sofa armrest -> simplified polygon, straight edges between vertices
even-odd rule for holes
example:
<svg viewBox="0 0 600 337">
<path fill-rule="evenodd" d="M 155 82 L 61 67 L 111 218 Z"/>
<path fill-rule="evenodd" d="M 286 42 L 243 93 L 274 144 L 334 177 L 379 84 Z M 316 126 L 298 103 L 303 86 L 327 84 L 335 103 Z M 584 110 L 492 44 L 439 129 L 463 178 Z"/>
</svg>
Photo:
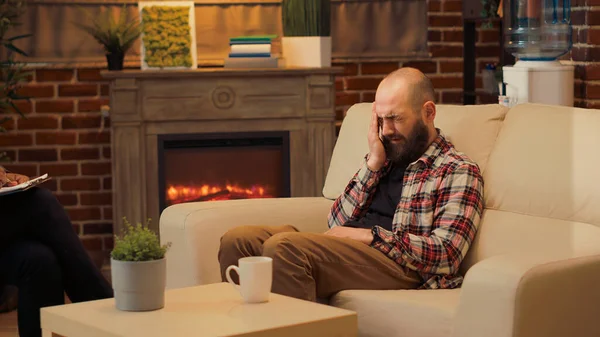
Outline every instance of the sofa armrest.
<svg viewBox="0 0 600 337">
<path fill-rule="evenodd" d="M 161 243 L 171 242 L 172 246 L 167 254 L 167 289 L 221 282 L 217 255 L 221 237 L 226 231 L 241 225 L 274 225 L 291 224 L 301 231 L 310 232 L 324 232 L 327 228 L 327 216 L 334 201 L 320 197 L 299 198 L 248 199 L 238 200 L 186 203 L 174 205 L 167 208 L 162 212 L 159 225 Z"/>
<path fill-rule="evenodd" d="M 474 265 L 467 273 L 462 287 L 459 307 L 457 312 L 454 337 L 510 337 L 525 336 L 529 337 L 600 336 L 600 327 L 597 323 L 600 312 L 600 255 L 581 257 L 558 257 L 524 256 L 496 256 L 482 261 Z"/>
</svg>

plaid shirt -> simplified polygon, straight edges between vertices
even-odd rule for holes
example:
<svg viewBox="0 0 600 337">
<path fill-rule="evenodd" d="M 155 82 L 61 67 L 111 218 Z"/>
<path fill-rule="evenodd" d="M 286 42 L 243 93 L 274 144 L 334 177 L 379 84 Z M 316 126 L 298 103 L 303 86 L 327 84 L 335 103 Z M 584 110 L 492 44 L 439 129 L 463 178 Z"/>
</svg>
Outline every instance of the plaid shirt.
<svg viewBox="0 0 600 337">
<path fill-rule="evenodd" d="M 421 157 L 407 167 L 404 176 L 402 193 L 394 215 L 392 233 L 377 225 L 372 228 L 374 239 L 370 245 L 380 251 L 400 265 L 418 272 L 425 282 L 421 287 L 426 289 L 455 288 L 461 285 L 463 277 L 458 274 L 459 268 L 477 231 L 483 207 L 483 180 L 478 166 L 462 153 L 457 152 L 451 143 L 446 140 L 442 132 L 438 129 L 438 136 Z M 365 215 L 370 205 L 381 177 L 390 172 L 391 167 L 389 159 L 382 169 L 374 173 L 366 166 L 366 156 L 363 164 L 347 186 L 344 193 L 335 201 L 328 217 L 328 227 L 343 226 L 347 221 L 358 219 Z"/>
</svg>

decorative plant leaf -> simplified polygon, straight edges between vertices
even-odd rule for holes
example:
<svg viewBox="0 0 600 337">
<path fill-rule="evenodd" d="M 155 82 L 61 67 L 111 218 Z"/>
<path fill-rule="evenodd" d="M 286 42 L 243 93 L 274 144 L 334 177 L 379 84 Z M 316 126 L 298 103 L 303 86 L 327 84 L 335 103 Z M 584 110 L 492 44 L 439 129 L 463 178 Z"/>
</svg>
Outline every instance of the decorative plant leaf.
<svg viewBox="0 0 600 337">
<path fill-rule="evenodd" d="M 85 16 L 84 23 L 73 22 L 74 25 L 87 33 L 103 46 L 107 53 L 126 53 L 133 45 L 141 33 L 141 22 L 137 19 L 131 19 L 127 11 L 127 6 L 124 4 L 118 19 L 115 19 L 111 12 L 107 10 L 102 12 L 95 16 L 80 6 L 79 8 Z"/>
<path fill-rule="evenodd" d="M 282 20 L 284 36 L 330 36 L 331 4 L 331 0 L 282 0 Z"/>
<path fill-rule="evenodd" d="M 115 235 L 114 242 L 114 247 L 111 253 L 111 257 L 115 260 L 126 261 L 146 261 L 162 259 L 171 245 L 171 243 L 161 245 L 157 235 L 148 228 L 151 219 L 148 219 L 144 227 L 140 222 L 135 226 L 131 225 L 127 219 L 123 216 L 124 231 L 121 237 Z"/>
</svg>

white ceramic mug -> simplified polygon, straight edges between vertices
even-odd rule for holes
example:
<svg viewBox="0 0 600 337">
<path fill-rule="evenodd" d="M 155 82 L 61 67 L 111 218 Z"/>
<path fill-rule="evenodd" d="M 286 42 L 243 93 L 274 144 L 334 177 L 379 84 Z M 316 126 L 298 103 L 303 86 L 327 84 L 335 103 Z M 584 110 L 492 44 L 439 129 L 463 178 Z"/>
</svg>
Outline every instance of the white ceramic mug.
<svg viewBox="0 0 600 337">
<path fill-rule="evenodd" d="M 246 303 L 256 303 L 267 302 L 271 291 L 272 281 L 272 258 L 268 257 L 245 257 L 238 260 L 238 266 L 232 265 L 227 268 L 225 273 L 227 281 L 236 287 L 239 291 L 242 297 Z M 239 276 L 239 281 L 240 285 L 235 284 L 232 280 L 230 274 L 231 270 L 235 270 Z"/>
</svg>

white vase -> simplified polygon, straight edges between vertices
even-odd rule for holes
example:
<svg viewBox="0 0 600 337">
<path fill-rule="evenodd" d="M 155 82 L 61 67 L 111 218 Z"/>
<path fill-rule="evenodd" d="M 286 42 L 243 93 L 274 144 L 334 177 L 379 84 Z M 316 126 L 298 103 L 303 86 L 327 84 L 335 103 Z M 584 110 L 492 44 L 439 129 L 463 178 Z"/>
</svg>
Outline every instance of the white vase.
<svg viewBox="0 0 600 337">
<path fill-rule="evenodd" d="M 160 309 L 164 307 L 164 302 L 166 283 L 166 258 L 158 260 L 135 262 L 115 260 L 111 258 L 111 273 L 112 285 L 114 292 L 114 296 L 117 309 L 125 311 L 148 311 Z"/>
<path fill-rule="evenodd" d="M 331 36 L 309 36 L 285 37 L 282 37 L 282 52 L 286 68 L 287 67 L 331 67 Z"/>
</svg>

